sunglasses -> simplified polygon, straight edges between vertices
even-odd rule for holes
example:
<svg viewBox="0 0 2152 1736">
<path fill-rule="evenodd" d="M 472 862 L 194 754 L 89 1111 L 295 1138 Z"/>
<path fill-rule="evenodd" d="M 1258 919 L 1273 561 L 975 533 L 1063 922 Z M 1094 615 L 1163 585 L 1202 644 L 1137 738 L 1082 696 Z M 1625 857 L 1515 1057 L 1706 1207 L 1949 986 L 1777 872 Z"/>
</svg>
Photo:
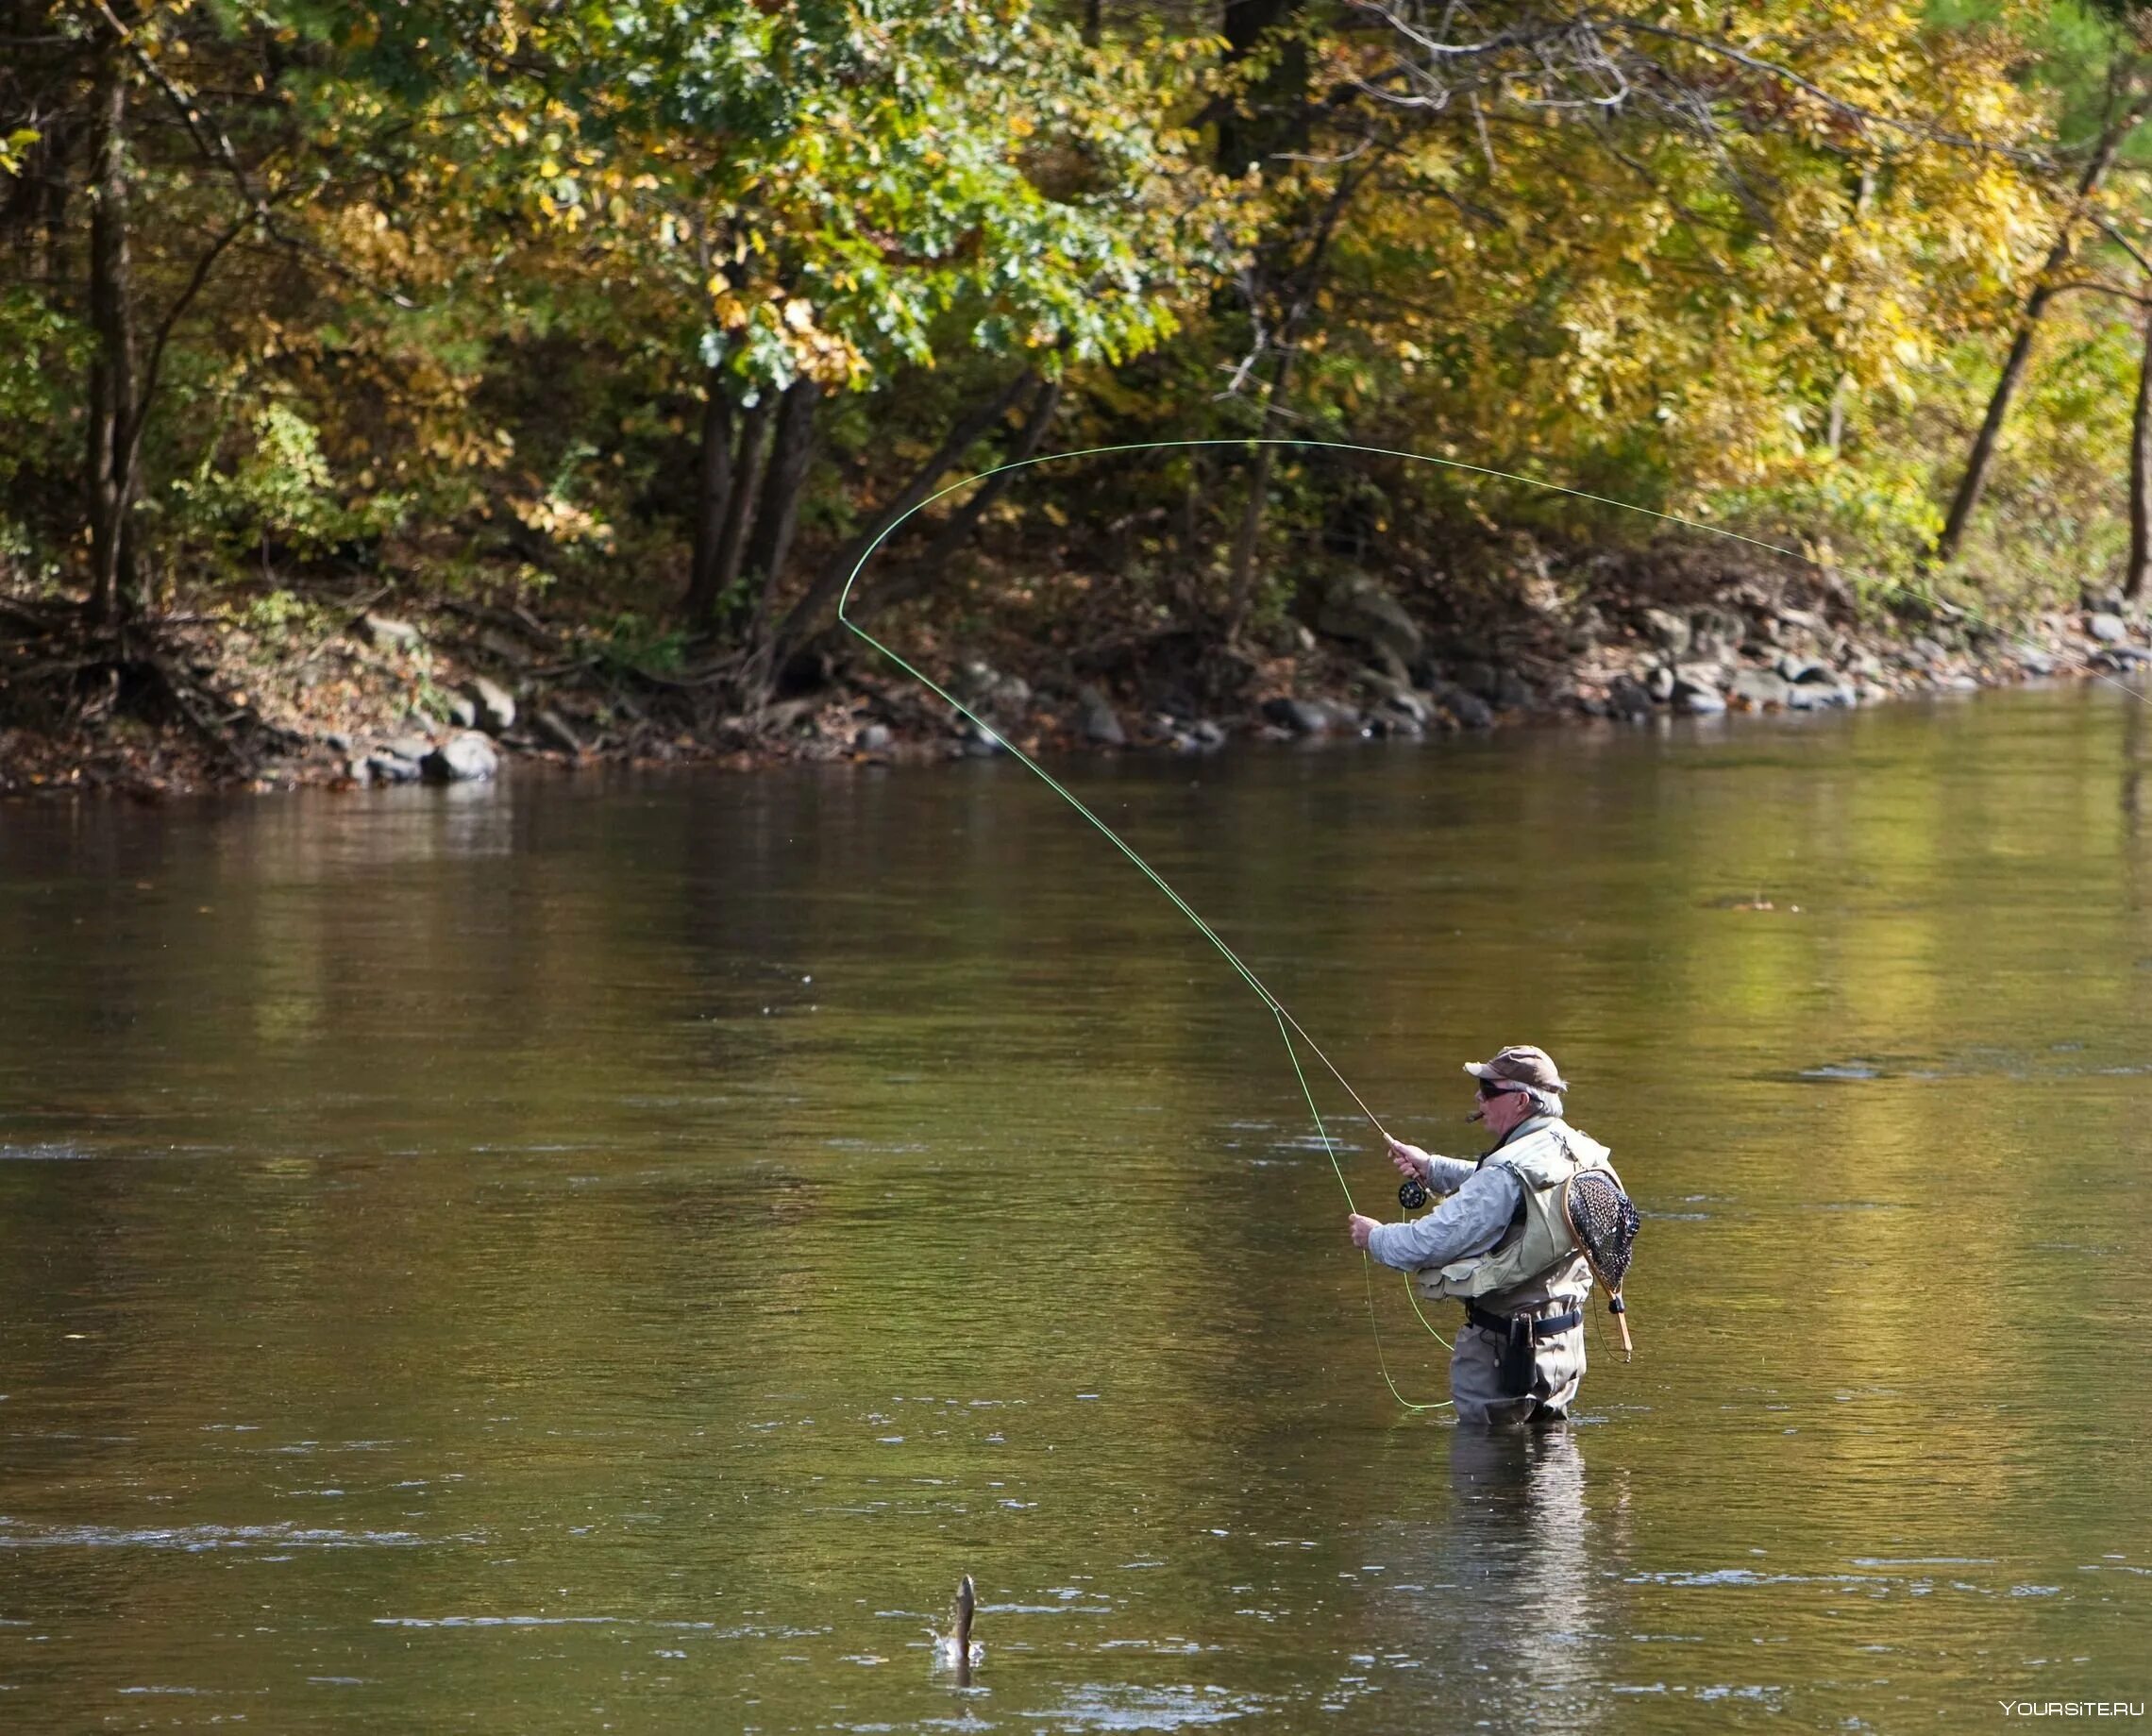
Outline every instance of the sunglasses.
<svg viewBox="0 0 2152 1736">
<path fill-rule="evenodd" d="M 1477 1096 L 1483 1102 L 1506 1094 L 1515 1094 L 1524 1091 L 1526 1087 L 1520 1085 L 1492 1083 L 1482 1079 L 1477 1085 Z"/>
</svg>

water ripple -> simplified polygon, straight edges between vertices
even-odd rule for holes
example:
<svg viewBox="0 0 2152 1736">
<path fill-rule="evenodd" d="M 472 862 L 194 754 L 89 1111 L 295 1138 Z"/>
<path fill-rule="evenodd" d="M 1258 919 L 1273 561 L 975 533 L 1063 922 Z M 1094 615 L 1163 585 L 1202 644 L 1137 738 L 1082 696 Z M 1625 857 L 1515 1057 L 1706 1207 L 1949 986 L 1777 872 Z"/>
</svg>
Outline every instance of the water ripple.
<svg viewBox="0 0 2152 1736">
<path fill-rule="evenodd" d="M 433 1541 L 407 1531 L 365 1531 L 301 1527 L 294 1525 L 198 1525 L 190 1526 L 128 1528 L 91 1525 L 30 1527 L 16 1520 L 0 1518 L 0 1548 L 92 1547 L 134 1547 L 193 1552 L 269 1546 L 286 1548 L 420 1547 Z"/>
</svg>

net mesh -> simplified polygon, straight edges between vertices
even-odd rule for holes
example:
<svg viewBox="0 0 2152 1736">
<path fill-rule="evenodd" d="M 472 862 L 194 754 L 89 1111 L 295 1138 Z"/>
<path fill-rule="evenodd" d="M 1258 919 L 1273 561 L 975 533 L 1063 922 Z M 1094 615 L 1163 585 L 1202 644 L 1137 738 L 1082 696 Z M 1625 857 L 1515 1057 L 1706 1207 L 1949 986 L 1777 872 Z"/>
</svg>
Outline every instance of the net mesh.
<svg viewBox="0 0 2152 1736">
<path fill-rule="evenodd" d="M 1610 1171 L 1596 1169 L 1578 1171 L 1568 1183 L 1563 1201 L 1571 1226 L 1597 1275 L 1612 1291 L 1620 1291 L 1631 1261 L 1634 1241 L 1640 1228 L 1639 1214 Z"/>
</svg>

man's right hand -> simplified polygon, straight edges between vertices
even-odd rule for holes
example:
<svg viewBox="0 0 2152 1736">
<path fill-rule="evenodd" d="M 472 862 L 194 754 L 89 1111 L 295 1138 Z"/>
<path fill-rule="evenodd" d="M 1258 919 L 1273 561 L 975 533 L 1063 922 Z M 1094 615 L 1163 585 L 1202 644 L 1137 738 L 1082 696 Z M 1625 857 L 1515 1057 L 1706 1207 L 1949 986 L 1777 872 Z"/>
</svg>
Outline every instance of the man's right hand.
<svg viewBox="0 0 2152 1736">
<path fill-rule="evenodd" d="M 1432 1180 L 1432 1164 L 1428 1154 L 1415 1146 L 1391 1138 L 1388 1143 L 1391 1158 L 1402 1174 L 1416 1177 L 1424 1183 Z"/>
</svg>

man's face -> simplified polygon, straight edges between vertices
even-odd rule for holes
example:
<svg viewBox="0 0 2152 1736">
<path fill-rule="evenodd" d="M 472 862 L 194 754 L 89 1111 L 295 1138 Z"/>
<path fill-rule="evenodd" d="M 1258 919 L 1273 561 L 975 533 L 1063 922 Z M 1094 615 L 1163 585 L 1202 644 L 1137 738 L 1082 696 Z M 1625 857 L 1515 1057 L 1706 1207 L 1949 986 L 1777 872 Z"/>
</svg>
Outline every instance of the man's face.
<svg viewBox="0 0 2152 1736">
<path fill-rule="evenodd" d="M 1532 1114 L 1530 1099 L 1522 1087 L 1490 1081 L 1480 1086 L 1480 1105 L 1485 1125 L 1500 1140 Z"/>
</svg>

